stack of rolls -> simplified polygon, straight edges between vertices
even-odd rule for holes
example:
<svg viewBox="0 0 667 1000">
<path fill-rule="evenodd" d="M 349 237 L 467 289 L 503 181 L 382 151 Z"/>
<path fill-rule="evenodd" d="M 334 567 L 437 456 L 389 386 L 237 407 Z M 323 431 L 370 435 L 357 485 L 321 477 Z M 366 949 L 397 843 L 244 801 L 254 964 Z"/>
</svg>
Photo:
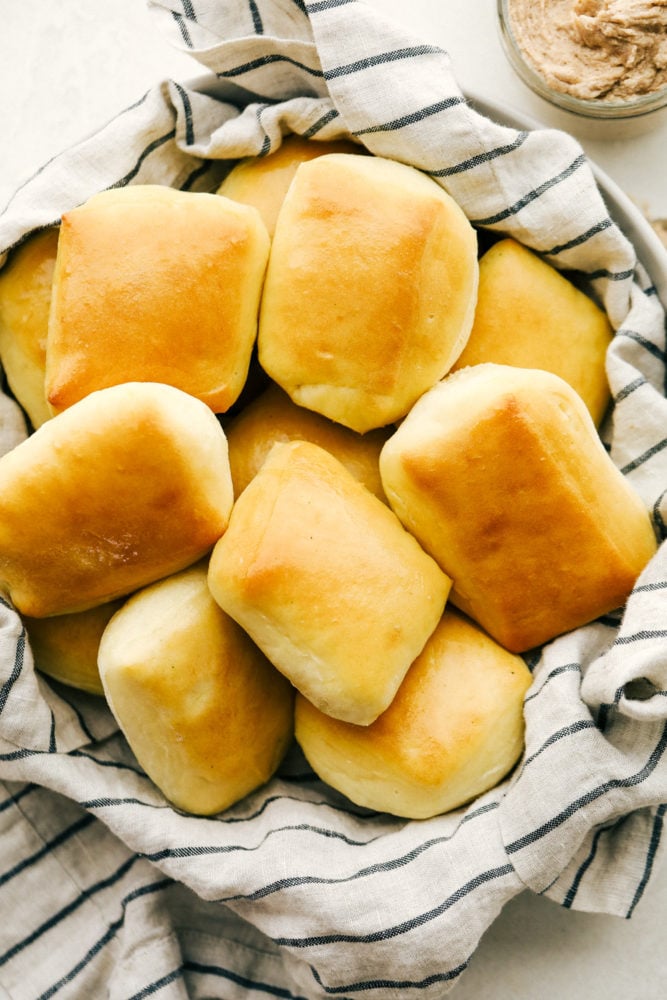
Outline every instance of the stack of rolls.
<svg viewBox="0 0 667 1000">
<path fill-rule="evenodd" d="M 362 806 L 418 820 L 459 808 L 510 775 L 524 747 L 523 699 L 532 680 L 523 653 L 622 605 L 657 545 L 649 513 L 603 448 L 597 431 L 610 402 L 604 360 L 613 331 L 601 306 L 550 265 L 513 240 L 497 240 L 480 258 L 476 231 L 441 185 L 412 166 L 369 155 L 352 140 L 325 144 L 289 136 L 275 154 L 234 164 L 217 192 L 199 194 L 141 185 L 99 193 L 17 249 L 0 275 L 0 356 L 11 391 L 27 415 L 29 437 L 0 460 L 0 587 L 25 623 L 36 666 L 48 678 L 105 699 L 141 766 L 175 809 L 208 816 L 227 809 L 272 778 L 294 738 L 320 779 Z"/>
</svg>

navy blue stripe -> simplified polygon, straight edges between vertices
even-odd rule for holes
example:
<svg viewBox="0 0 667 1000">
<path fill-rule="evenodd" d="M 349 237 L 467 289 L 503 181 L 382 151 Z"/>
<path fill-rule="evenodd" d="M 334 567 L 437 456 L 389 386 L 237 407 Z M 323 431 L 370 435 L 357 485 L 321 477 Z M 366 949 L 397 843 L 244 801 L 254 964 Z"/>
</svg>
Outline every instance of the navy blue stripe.
<svg viewBox="0 0 667 1000">
<path fill-rule="evenodd" d="M 589 280 L 606 279 L 613 281 L 624 281 L 633 277 L 634 271 L 630 269 L 628 270 L 617 272 L 612 272 L 602 267 L 601 269 L 590 272 L 585 272 L 586 276 Z"/>
<path fill-rule="evenodd" d="M 124 762 L 108 759 L 110 760 L 101 759 L 94 756 L 91 752 L 85 751 L 79 748 L 76 748 L 68 752 L 67 756 L 74 758 L 82 758 L 91 762 L 100 767 L 112 768 L 116 770 L 127 771 L 142 777 L 146 776 L 144 771 L 139 767 Z"/>
<path fill-rule="evenodd" d="M 616 640 L 616 645 L 626 645 L 637 641 L 650 640 L 667 637 L 667 629 L 651 629 L 649 630 L 642 630 L 632 634 L 619 636 Z"/>
<path fill-rule="evenodd" d="M 201 963 L 191 960 L 186 960 L 183 966 L 184 970 L 202 975 L 210 975 L 225 979 L 248 990 L 265 993 L 286 1000 L 310 1000 L 300 994 L 294 994 L 289 990 L 242 976 L 222 967 Z"/>
<path fill-rule="evenodd" d="M 49 739 L 49 746 L 48 753 L 57 753 L 56 738 L 56 722 L 54 714 L 50 709 L 51 721 Z"/>
<path fill-rule="evenodd" d="M 44 843 L 40 849 L 28 857 L 24 858 L 10 869 L 0 875 L 0 885 L 4 885 L 23 871 L 31 867 L 58 847 L 94 823 L 95 817 L 87 815 L 82 817 L 73 824 L 63 830 L 52 839 Z"/>
<path fill-rule="evenodd" d="M 21 673 L 24 661 L 24 657 L 26 644 L 26 633 L 23 626 L 17 640 L 14 659 L 14 663 L 10 675 L 0 689 L 0 714 L 5 709 L 9 696 L 14 685 L 17 681 Z M 3 605 L 6 602 L 2 601 Z"/>
<path fill-rule="evenodd" d="M 542 251 L 544 255 L 556 255 L 581 245 L 600 233 L 613 226 L 613 221 L 609 218 L 605 218 L 585 232 L 565 243 L 552 247 L 551 249 Z"/>
<path fill-rule="evenodd" d="M 110 924 L 104 935 L 87 951 L 85 955 L 66 975 L 62 977 L 35 1000 L 47 1000 L 54 995 L 64 986 L 73 981 L 76 977 L 103 949 L 115 936 L 119 928 L 123 925 L 125 918 L 124 910 L 119 919 Z M 168 887 L 173 884 L 170 880 L 165 879 L 158 882 L 139 888 L 129 895 L 123 902 L 123 908 L 135 899 Z"/>
<path fill-rule="evenodd" d="M 563 739 L 588 729 L 595 729 L 596 725 L 591 718 L 578 720 L 568 725 L 563 727 L 550 735 L 535 752 L 525 759 L 523 766 L 525 768 L 548 748 Z"/>
<path fill-rule="evenodd" d="M 667 446 L 667 438 L 666 438 L 654 445 L 631 462 L 626 464 L 620 471 L 625 475 L 633 471 L 650 459 L 664 450 Z"/>
<path fill-rule="evenodd" d="M 518 201 L 492 216 L 471 221 L 472 225 L 483 226 L 489 226 L 505 220 L 516 214 L 547 191 L 561 183 L 573 175 L 586 161 L 585 154 L 579 154 L 564 170 L 550 178 L 539 186 L 525 193 Z"/>
<path fill-rule="evenodd" d="M 660 741 L 656 745 L 644 767 L 634 774 L 624 778 L 615 778 L 591 789 L 586 793 L 575 800 L 544 824 L 505 846 L 508 854 L 515 853 L 532 844 L 551 833 L 565 822 L 581 808 L 595 801 L 610 791 L 619 788 L 625 788 L 637 786 L 653 772 L 660 761 L 667 746 L 667 725 L 663 730 Z"/>
<path fill-rule="evenodd" d="M 306 13 L 311 14 L 335 8 L 344 6 L 350 3 L 356 2 L 356 0 L 316 0 L 312 3 L 298 4 Z"/>
<path fill-rule="evenodd" d="M 667 493 L 667 489 L 659 495 L 654 504 L 652 511 L 652 516 L 653 522 L 659 534 L 660 538 L 664 539 L 667 535 L 667 526 L 661 513 L 660 508 Z M 638 590 L 641 588 L 635 588 Z"/>
<path fill-rule="evenodd" d="M 390 121 L 364 129 L 357 130 L 352 134 L 359 136 L 396 130 L 420 122 L 426 118 L 465 103 L 465 97 L 452 97 L 440 101 L 428 106 L 420 108 L 411 113 Z"/>
<path fill-rule="evenodd" d="M 376 931 L 364 934 L 336 933 L 302 938 L 278 937 L 273 939 L 277 945 L 302 948 L 320 946 L 335 943 L 372 943 L 397 937 L 415 930 L 436 919 L 464 898 L 492 881 L 514 874 L 514 868 L 510 863 L 480 873 L 461 886 L 452 894 L 435 907 L 408 920 Z"/>
<path fill-rule="evenodd" d="M 190 20 L 196 22 L 196 16 L 193 4 L 192 4 L 191 0 L 182 0 L 182 6 L 186 17 Z"/>
<path fill-rule="evenodd" d="M 296 796 L 286 795 L 274 795 L 266 798 L 255 812 L 244 816 L 225 816 L 225 824 L 244 823 L 252 821 L 262 814 L 268 806 L 276 802 L 295 802 L 299 804 L 320 807 L 357 819 L 361 818 L 366 820 L 385 815 L 371 810 L 357 809 L 336 804 L 326 800 L 304 800 Z M 105 797 L 79 803 L 85 808 L 90 809 L 111 807 L 120 805 L 133 804 L 143 805 L 150 808 L 169 808 L 165 805 L 158 805 L 133 798 L 115 798 Z M 321 779 L 314 779 L 319 783 Z M 207 817 L 201 817 L 202 821 Z M 109 766 L 113 766 L 112 762 Z"/>
<path fill-rule="evenodd" d="M 261 148 L 257 154 L 259 157 L 266 156 L 271 150 L 271 141 L 269 135 L 264 127 L 262 123 L 262 115 L 264 111 L 271 107 L 268 103 L 257 104 L 255 108 L 255 115 L 258 125 L 264 132 L 264 137 Z"/>
<path fill-rule="evenodd" d="M 322 989 L 329 995 L 337 995 L 342 993 L 363 992 L 373 989 L 390 989 L 394 990 L 417 989 L 422 989 L 440 982 L 446 982 L 459 978 L 467 968 L 469 963 L 465 962 L 454 968 L 442 973 L 436 973 L 419 980 L 396 980 L 378 979 L 361 981 L 350 983 L 337 987 L 329 987 L 324 984 L 315 968 L 311 969 L 313 975 Z"/>
<path fill-rule="evenodd" d="M 183 978 L 183 966 L 178 967 L 152 983 L 146 986 L 138 992 L 131 995 L 127 1000 L 143 1000 L 147 997 L 153 995 L 164 987 L 169 985 Z"/>
<path fill-rule="evenodd" d="M 524 705 L 540 695 L 548 683 L 555 678 L 562 674 L 572 672 L 581 674 L 581 665 L 576 661 L 571 663 L 562 665 L 549 672 L 539 689 L 531 691 L 527 694 L 524 700 Z"/>
<path fill-rule="evenodd" d="M 172 11 L 172 18 L 176 23 L 184 43 L 190 49 L 194 48 L 192 40 L 186 25 L 186 23 L 182 15 L 176 11 Z"/>
<path fill-rule="evenodd" d="M 154 852 L 143 854 L 148 860 L 155 863 L 169 859 L 181 859 L 222 855 L 236 853 L 253 853 L 261 849 L 270 837 L 289 832 L 299 832 L 306 831 L 331 840 L 339 840 L 352 846 L 364 847 L 384 837 L 387 833 L 382 833 L 364 840 L 356 840 L 340 832 L 303 823 L 271 828 L 265 834 L 258 843 L 251 846 L 236 844 L 195 845 L 167 848 Z"/>
<path fill-rule="evenodd" d="M 181 190 L 185 191 L 189 191 L 200 178 L 204 176 L 215 167 L 217 167 L 217 164 L 212 165 L 210 162 L 205 160 L 197 168 L 192 171 L 181 185 Z"/>
<path fill-rule="evenodd" d="M 3 812 L 15 805 L 25 796 L 37 790 L 37 786 L 31 783 L 29 783 L 0 803 L 0 812 Z M 6 784 L 3 782 L 4 787 L 7 788 Z"/>
<path fill-rule="evenodd" d="M 648 383 L 647 380 L 644 376 L 640 376 L 633 381 L 629 383 L 615 395 L 614 400 L 616 405 L 633 393 L 637 389 Z"/>
<path fill-rule="evenodd" d="M 192 107 L 188 94 L 180 84 L 174 81 L 174 85 L 181 99 L 185 117 L 185 137 L 186 145 L 190 146 L 194 144 L 195 140 Z"/>
<path fill-rule="evenodd" d="M 260 35 L 264 34 L 264 28 L 260 12 L 254 0 L 248 0 L 250 10 L 252 19 L 253 27 L 255 34 Z"/>
<path fill-rule="evenodd" d="M 138 174 L 144 162 L 150 154 L 168 142 L 174 139 L 176 133 L 174 128 L 162 136 L 157 138 L 145 148 L 135 163 L 135 166 L 125 175 L 110 186 L 112 189 L 125 186 Z"/>
<path fill-rule="evenodd" d="M 52 915 L 49 919 L 45 921 L 29 935 L 13 946 L 6 952 L 0 956 L 0 966 L 5 964 L 26 948 L 30 946 L 44 934 L 68 917 L 98 893 L 120 881 L 135 863 L 139 860 L 137 856 L 132 856 L 110 876 L 83 890 L 78 897 Z"/>
<path fill-rule="evenodd" d="M 88 742 L 95 742 L 95 737 L 89 728 L 81 710 L 59 691 L 59 696 L 62 700 L 70 709 L 77 718 L 82 733 Z"/>
<path fill-rule="evenodd" d="M 20 748 L 6 753 L 0 754 L 0 761 L 7 762 L 12 762 L 16 760 L 22 760 L 33 756 L 37 756 L 43 753 L 44 751 L 35 750 L 24 748 Z"/>
<path fill-rule="evenodd" d="M 664 350 L 636 331 L 620 327 L 616 333 L 617 337 L 622 336 L 638 344 L 659 360 L 664 361 Z"/>
<path fill-rule="evenodd" d="M 426 44 L 387 51 L 352 62 L 328 69 L 324 73 L 325 79 L 329 80 L 351 75 L 378 66 L 382 66 L 389 63 L 426 55 L 442 55 L 442 49 Z"/>
<path fill-rule="evenodd" d="M 483 153 L 478 153 L 466 160 L 449 167 L 436 170 L 429 170 L 429 174 L 434 177 L 446 177 L 470 170 L 485 164 L 494 159 L 505 155 L 517 149 L 524 143 L 531 133 L 526 131 L 520 131 L 513 142 L 493 149 Z"/>
<path fill-rule="evenodd" d="M 339 112 L 334 108 L 332 108 L 322 116 L 307 129 L 302 134 L 302 138 L 306 139 L 310 139 L 330 122 L 339 116 Z"/>
<path fill-rule="evenodd" d="M 667 808 L 667 804 L 661 804 L 657 810 L 653 825 L 651 839 L 649 845 L 644 871 L 630 906 L 626 915 L 627 919 L 631 917 L 635 908 L 642 897 L 651 875 L 654 863 L 662 836 L 663 828 L 663 819 Z"/>
<path fill-rule="evenodd" d="M 492 802 L 466 814 L 456 828 L 451 834 L 423 841 L 407 853 L 383 862 L 378 862 L 360 869 L 348 875 L 336 877 L 330 877 L 311 875 L 295 876 L 271 882 L 249 894 L 224 897 L 224 901 L 228 903 L 239 900 L 254 901 L 284 890 L 308 884 L 336 885 L 351 882 L 384 872 L 397 870 L 411 863 L 426 851 L 450 841 L 456 837 L 461 827 L 466 823 L 499 807 L 497 802 Z"/>
<path fill-rule="evenodd" d="M 667 589 L 667 580 L 661 580 L 659 581 L 654 581 L 639 585 L 634 588 L 633 593 L 640 593 L 660 591 Z"/>
<path fill-rule="evenodd" d="M 270 64 L 277 63 L 286 63 L 306 72 L 310 75 L 319 78 L 324 78 L 321 69 L 311 67 L 287 56 L 277 53 L 264 56 L 239 65 L 233 68 L 217 74 L 218 78 L 231 78 L 245 75 Z"/>
<path fill-rule="evenodd" d="M 600 837 L 608 830 L 613 828 L 615 823 L 608 827 L 602 827 L 595 832 L 589 853 L 578 869 L 574 878 L 566 894 L 562 904 L 564 908 L 571 908 L 580 885 L 586 873 L 590 867 L 596 855 Z"/>
</svg>

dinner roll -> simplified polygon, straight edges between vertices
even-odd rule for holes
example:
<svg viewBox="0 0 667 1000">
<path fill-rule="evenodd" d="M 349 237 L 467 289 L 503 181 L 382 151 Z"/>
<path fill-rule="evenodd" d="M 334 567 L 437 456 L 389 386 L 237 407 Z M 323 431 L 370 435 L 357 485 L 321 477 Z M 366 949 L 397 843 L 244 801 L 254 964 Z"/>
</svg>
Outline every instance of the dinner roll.
<svg viewBox="0 0 667 1000">
<path fill-rule="evenodd" d="M 209 585 L 214 598 L 249 634 L 276 667 L 321 710 L 336 717 L 366 726 L 388 706 L 407 670 L 440 619 L 451 583 L 384 503 L 371 494 L 330 453 L 310 442 L 294 441 L 274 445 L 262 468 L 236 501 L 227 530 L 213 550 L 209 570 Z"/>
<path fill-rule="evenodd" d="M 374 494 L 384 501 L 379 469 L 379 453 L 388 436 L 388 431 L 380 429 L 361 435 L 329 420 L 321 415 L 294 404 L 283 390 L 273 384 L 249 404 L 226 427 L 231 472 L 236 496 L 240 494 L 261 467 L 273 444 L 291 440 L 306 440 L 319 445 L 338 458 L 347 469 Z"/>
<path fill-rule="evenodd" d="M 217 606 L 206 585 L 206 566 L 200 564 L 135 593 L 112 619 L 101 639 L 98 665 L 108 703 L 139 763 L 169 801 L 182 810 L 207 816 L 229 807 L 266 782 L 273 775 L 293 738 L 293 691 L 288 682 L 272 667 L 240 627 Z"/>
<path fill-rule="evenodd" d="M 402 522 L 454 581 L 451 600 L 512 652 L 524 651 L 623 605 L 640 572 L 656 550 L 656 537 L 645 505 L 606 453 L 586 406 L 571 386 L 554 373 L 489 363 L 459 370 L 425 394 L 383 448 L 379 465 L 387 498 Z"/>
<path fill-rule="evenodd" d="M 586 404 L 596 425 L 600 424 L 610 402 L 610 391 L 606 373 L 606 352 L 613 335 L 612 327 L 604 311 L 566 277 L 537 255 L 513 239 L 499 240 L 480 259 L 478 298 L 473 326 L 468 341 L 452 370 L 479 363 L 492 362 L 551 371 L 565 379 L 579 394 Z"/>
<path fill-rule="evenodd" d="M 27 415 L 34 429 L 51 417 L 45 389 L 46 347 L 53 278 L 58 242 L 58 228 L 51 227 L 33 234 L 19 247 L 12 252 L 6 265 L 0 272 L 0 359 L 12 393 Z"/>
<path fill-rule="evenodd" d="M 370 726 L 360 727 L 328 717 L 298 694 L 295 711 L 295 735 L 308 761 L 319 777 L 358 805 L 407 818 L 422 819 L 453 810 L 495 786 L 514 767 L 524 748 L 523 700 L 532 678 L 522 658 L 505 650 L 470 621 L 452 609 L 446 609 L 443 618 L 406 675 L 391 705 Z"/>
<path fill-rule="evenodd" d="M 0 459 L 0 586 L 20 613 L 36 618 L 80 611 L 116 598 L 196 562 L 211 548 L 226 528 L 233 498 L 226 439 L 216 417 L 202 402 L 174 387 L 150 383 L 127 383 L 93 393 L 47 423 Z"/>
<path fill-rule="evenodd" d="M 255 207 L 259 211 L 270 236 L 274 235 L 277 216 L 286 193 L 300 164 L 319 156 L 335 152 L 361 154 L 366 152 L 365 148 L 351 140 L 320 141 L 289 134 L 282 139 L 280 146 L 269 155 L 244 158 L 235 165 L 218 188 L 218 194 Z"/>
<path fill-rule="evenodd" d="M 55 411 L 61 411 L 92 391 L 127 381 L 148 381 L 169 383 L 202 400 L 216 412 L 224 412 L 237 398 L 245 382 L 256 334 L 259 298 L 268 255 L 269 239 L 257 210 L 212 194 L 185 192 L 156 185 L 136 185 L 102 192 L 63 216 L 53 286 L 53 302 L 47 342 L 46 396 Z"/>
<path fill-rule="evenodd" d="M 258 341 L 259 361 L 267 372 L 295 401 L 361 433 L 403 418 L 417 398 L 448 371 L 466 343 L 473 317 L 478 273 L 476 234 L 460 208 L 436 182 L 413 167 L 380 157 L 330 153 L 300 165 L 281 208 L 272 244 L 261 307 Z"/>
<path fill-rule="evenodd" d="M 36 669 L 46 676 L 72 687 L 97 695 L 103 695 L 103 688 L 98 669 L 98 650 L 102 634 L 112 616 L 123 605 L 123 599 L 118 599 L 81 612 L 37 619 L 24 616 L 23 621 L 26 630 Z"/>
</svg>

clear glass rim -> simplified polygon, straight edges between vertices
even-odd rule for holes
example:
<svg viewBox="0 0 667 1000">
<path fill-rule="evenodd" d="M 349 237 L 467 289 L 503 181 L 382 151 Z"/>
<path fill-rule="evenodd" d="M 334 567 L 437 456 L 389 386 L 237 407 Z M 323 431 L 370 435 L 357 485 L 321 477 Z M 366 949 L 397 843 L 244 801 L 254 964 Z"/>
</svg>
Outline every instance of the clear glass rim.
<svg viewBox="0 0 667 1000">
<path fill-rule="evenodd" d="M 498 23 L 502 42 L 509 61 L 517 74 L 532 91 L 553 105 L 581 116 L 597 119 L 621 119 L 637 117 L 649 114 L 667 106 L 667 85 L 656 91 L 625 100 L 581 99 L 551 88 L 545 80 L 529 63 L 518 45 L 512 31 L 508 0 L 497 0 Z"/>
</svg>

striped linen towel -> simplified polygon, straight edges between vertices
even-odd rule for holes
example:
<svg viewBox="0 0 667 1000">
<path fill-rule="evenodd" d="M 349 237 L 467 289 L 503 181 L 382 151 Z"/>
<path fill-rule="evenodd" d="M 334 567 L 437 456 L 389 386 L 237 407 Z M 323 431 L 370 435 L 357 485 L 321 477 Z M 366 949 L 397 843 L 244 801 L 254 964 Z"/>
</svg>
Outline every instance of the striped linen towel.
<svg viewBox="0 0 667 1000">
<path fill-rule="evenodd" d="M 203 820 L 172 810 L 139 768 L 108 712 L 96 699 L 48 684 L 36 674 L 20 621 L 5 601 L 0 606 L 0 777 L 2 781 L 0 895 L 5 915 L 0 928 L 0 988 L 11 998 L 82 997 L 193 997 L 372 998 L 441 997 L 461 975 L 482 934 L 508 900 L 527 888 L 569 907 L 629 917 L 642 898 L 660 854 L 667 789 L 667 654 L 667 567 L 663 545 L 639 581 L 623 613 L 610 615 L 545 646 L 529 663 L 535 679 L 526 699 L 527 746 L 523 761 L 509 780 L 453 814 L 414 823 L 358 808 L 317 781 L 295 748 L 272 782 L 220 816 Z M 0 250 L 7 250 L 98 190 L 133 183 L 161 183 L 191 190 L 213 190 L 234 158 L 273 151 L 286 131 L 328 140 L 352 132 L 374 153 L 406 161 L 429 173 L 451 193 L 476 225 L 513 235 L 561 267 L 581 270 L 591 278 L 617 329 L 607 365 L 616 406 L 606 434 L 612 456 L 650 506 L 659 532 L 665 534 L 667 475 L 664 312 L 655 288 L 626 238 L 612 221 L 580 147 L 564 133 L 503 127 L 475 112 L 457 88 L 446 53 L 407 34 L 355 0 L 251 0 L 244 2 L 153 0 L 156 21 L 207 68 L 204 76 L 189 84 L 163 81 L 96 134 L 48 164 L 18 192 L 0 217 Z M 26 431 L 13 403 L 1 399 L 3 449 L 13 446 Z"/>
</svg>

